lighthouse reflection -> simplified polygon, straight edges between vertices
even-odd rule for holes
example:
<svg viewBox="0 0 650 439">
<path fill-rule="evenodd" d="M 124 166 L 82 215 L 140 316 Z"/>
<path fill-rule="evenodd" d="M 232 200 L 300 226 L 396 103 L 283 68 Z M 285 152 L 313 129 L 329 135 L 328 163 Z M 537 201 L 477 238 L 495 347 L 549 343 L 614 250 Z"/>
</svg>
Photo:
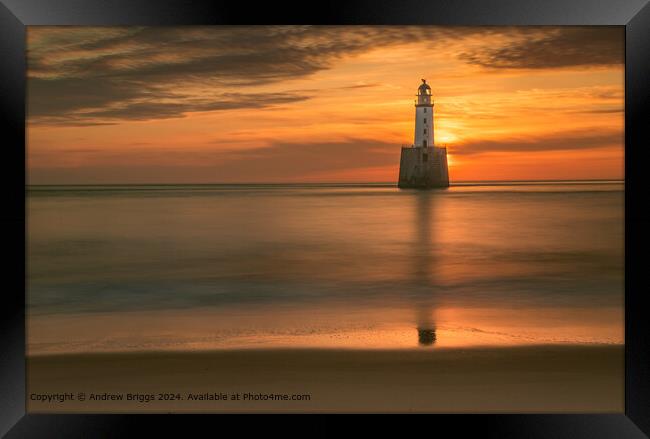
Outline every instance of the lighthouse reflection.
<svg viewBox="0 0 650 439">
<path fill-rule="evenodd" d="M 434 344 L 436 340 L 436 332 L 435 328 L 418 328 L 418 339 L 419 345 L 424 346 L 429 346 Z"/>
<path fill-rule="evenodd" d="M 416 223 L 414 229 L 416 229 L 414 250 L 413 279 L 418 338 L 418 345 L 423 346 L 433 346 L 436 341 L 436 327 L 434 318 L 435 304 L 433 288 L 435 284 L 432 272 L 434 260 L 432 249 L 433 244 L 431 235 L 432 223 L 432 211 L 434 199 L 437 191 L 419 191 L 415 194 L 416 200 L 415 213 L 414 218 Z"/>
</svg>

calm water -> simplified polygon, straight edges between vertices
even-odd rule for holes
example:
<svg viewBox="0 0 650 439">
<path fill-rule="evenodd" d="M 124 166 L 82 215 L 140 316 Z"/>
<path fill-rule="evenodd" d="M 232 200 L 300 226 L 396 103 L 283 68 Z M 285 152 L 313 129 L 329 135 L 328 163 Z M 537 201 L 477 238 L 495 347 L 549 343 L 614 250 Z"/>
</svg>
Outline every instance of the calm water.
<svg viewBox="0 0 650 439">
<path fill-rule="evenodd" d="M 28 187 L 28 216 L 28 341 L 30 353 L 164 349 L 201 349 L 291 346 L 374 348 L 400 347 L 421 349 L 466 346 L 541 343 L 623 343 L 623 183 L 615 182 L 492 183 L 470 183 L 432 191 L 399 190 L 389 185 L 272 185 Z"/>
</svg>

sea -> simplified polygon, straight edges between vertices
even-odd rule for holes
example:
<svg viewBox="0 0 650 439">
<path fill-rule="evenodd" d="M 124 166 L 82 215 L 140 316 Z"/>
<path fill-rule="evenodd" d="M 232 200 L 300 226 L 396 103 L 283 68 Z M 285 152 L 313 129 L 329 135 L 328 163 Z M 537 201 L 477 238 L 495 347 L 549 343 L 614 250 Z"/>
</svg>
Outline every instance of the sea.
<svg viewBox="0 0 650 439">
<path fill-rule="evenodd" d="M 26 187 L 27 219 L 26 263 L 27 347 L 29 355 L 93 352 L 294 348 L 339 349 L 469 349 L 474 347 L 543 344 L 623 344 L 624 338 L 624 185 L 622 181 L 458 182 L 444 190 L 400 190 L 393 184 L 264 184 L 33 186 Z"/>
</svg>

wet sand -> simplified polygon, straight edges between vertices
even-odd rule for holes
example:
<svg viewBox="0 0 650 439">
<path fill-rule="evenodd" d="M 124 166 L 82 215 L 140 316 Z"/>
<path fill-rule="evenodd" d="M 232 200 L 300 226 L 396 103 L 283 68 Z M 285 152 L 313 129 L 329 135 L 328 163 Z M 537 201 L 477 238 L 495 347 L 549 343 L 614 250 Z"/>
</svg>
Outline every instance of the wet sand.
<svg viewBox="0 0 650 439">
<path fill-rule="evenodd" d="M 268 412 L 623 412 L 624 380 L 623 345 L 571 346 L 535 346 L 459 349 L 352 350 L 308 349 L 229 350 L 204 352 L 159 352 L 45 355 L 28 357 L 28 411 L 35 412 Z M 67 393 L 73 398 L 60 402 L 37 401 L 36 395 Z M 287 395 L 288 400 L 267 399 L 245 400 L 246 394 L 270 394 Z M 294 395 L 309 395 L 309 400 L 292 400 Z M 90 400 L 92 394 L 100 394 L 100 400 Z M 129 401 L 127 393 L 140 395 Z M 79 401 L 79 392 L 84 392 L 85 400 Z M 240 394 L 240 400 L 231 399 L 233 394 Z M 199 399 L 190 400 L 190 393 Z"/>
</svg>

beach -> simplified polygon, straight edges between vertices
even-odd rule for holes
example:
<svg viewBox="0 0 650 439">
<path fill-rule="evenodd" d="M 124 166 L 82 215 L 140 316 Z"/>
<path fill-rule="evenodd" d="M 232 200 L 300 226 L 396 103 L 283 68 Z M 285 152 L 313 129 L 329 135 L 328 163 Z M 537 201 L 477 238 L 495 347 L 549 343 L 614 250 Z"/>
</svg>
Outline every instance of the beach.
<svg viewBox="0 0 650 439">
<path fill-rule="evenodd" d="M 622 412 L 624 400 L 623 346 L 527 346 L 526 347 L 420 350 L 242 350 L 202 352 L 168 352 L 57 355 L 28 357 L 28 411 L 33 412 L 73 412 L 96 413 L 129 412 L 236 412 L 240 411 L 271 412 L 295 411 L 306 412 L 564 412 Z M 257 394 L 309 395 L 309 400 L 221 400 L 207 399 L 237 393 L 254 398 Z M 66 393 L 84 392 L 87 399 L 58 402 L 36 401 L 34 394 Z M 161 400 L 161 394 L 180 394 L 181 400 Z M 87 400 L 93 392 L 100 400 Z M 123 399 L 101 400 L 110 397 L 106 393 Z M 145 395 L 152 395 L 153 400 L 145 401 Z M 125 400 L 132 393 L 132 401 Z"/>
</svg>

